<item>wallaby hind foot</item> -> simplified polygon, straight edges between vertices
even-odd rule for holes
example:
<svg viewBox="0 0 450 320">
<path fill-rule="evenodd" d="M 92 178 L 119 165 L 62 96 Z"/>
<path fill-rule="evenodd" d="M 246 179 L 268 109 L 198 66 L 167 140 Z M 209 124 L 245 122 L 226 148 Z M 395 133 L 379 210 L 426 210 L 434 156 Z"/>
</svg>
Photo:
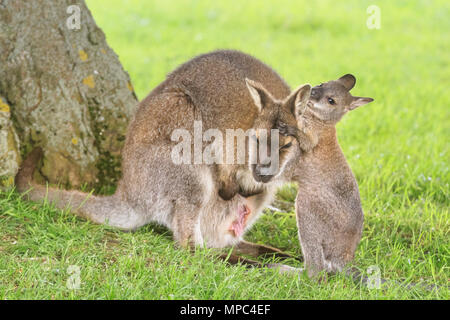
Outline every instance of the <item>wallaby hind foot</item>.
<svg viewBox="0 0 450 320">
<path fill-rule="evenodd" d="M 233 253 L 229 254 L 224 253 L 219 255 L 219 258 L 231 265 L 235 265 L 240 264 L 245 266 L 248 268 L 260 268 L 277 269 L 282 274 L 299 274 L 305 270 L 301 268 L 297 268 L 282 264 L 278 263 L 264 263 L 246 258 Z"/>
<path fill-rule="evenodd" d="M 271 255 L 277 258 L 287 259 L 292 258 L 290 259 L 295 259 L 301 262 L 303 261 L 303 258 L 286 253 L 279 249 L 267 245 L 257 244 L 243 240 L 235 246 L 236 253 L 252 256 L 252 257 L 267 256 Z"/>
</svg>

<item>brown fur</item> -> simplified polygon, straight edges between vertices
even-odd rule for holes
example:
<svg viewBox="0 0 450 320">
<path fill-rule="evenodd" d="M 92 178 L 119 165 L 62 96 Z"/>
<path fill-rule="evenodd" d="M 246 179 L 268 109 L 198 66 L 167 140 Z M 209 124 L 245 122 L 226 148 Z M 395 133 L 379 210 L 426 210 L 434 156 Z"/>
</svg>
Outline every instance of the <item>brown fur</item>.
<svg viewBox="0 0 450 320">
<path fill-rule="evenodd" d="M 247 164 L 221 165 L 192 164 L 188 165 L 177 165 L 172 162 L 171 151 L 175 143 L 170 138 L 174 129 L 185 128 L 193 135 L 193 120 L 202 120 L 203 132 L 213 127 L 220 130 L 241 128 L 245 131 L 253 127 L 268 129 L 274 128 L 280 119 L 285 123 L 295 124 L 296 115 L 290 110 L 280 110 L 280 103 L 273 104 L 260 111 L 256 106 L 245 79 L 252 79 L 253 86 L 265 87 L 278 102 L 289 96 L 289 87 L 271 68 L 254 58 L 237 51 L 217 51 L 194 58 L 174 71 L 140 103 L 136 114 L 129 126 L 123 151 L 122 176 L 115 194 L 109 197 L 95 196 L 76 191 L 59 190 L 34 184 L 31 175 L 42 152 L 38 150 L 32 153 L 24 163 L 16 179 L 17 189 L 22 192 L 32 187 L 27 194 L 30 199 L 37 200 L 47 197 L 60 208 L 71 207 L 73 212 L 97 223 L 104 223 L 126 230 L 133 230 L 150 222 L 163 224 L 172 230 L 176 241 L 181 245 L 205 245 L 209 247 L 222 247 L 236 244 L 243 238 L 230 235 L 228 228 L 236 217 L 238 206 L 245 204 L 252 210 L 246 224 L 246 230 L 256 221 L 265 205 L 270 202 L 274 189 L 281 182 L 276 179 L 263 182 L 254 180 Z M 289 162 L 293 153 L 287 151 L 295 147 L 284 148 L 280 157 L 285 164 Z M 226 201 L 218 196 L 219 192 L 231 200 Z M 293 139 L 287 135 L 281 135 L 280 140 Z M 245 199 L 235 193 L 239 192 L 249 197 Z M 299 102 L 295 95 L 289 97 Z"/>
<path fill-rule="evenodd" d="M 338 143 L 335 126 L 346 112 L 373 100 L 369 98 L 352 97 L 349 92 L 356 80 L 352 75 L 347 75 L 335 81 L 330 81 L 312 89 L 308 109 L 302 116 L 302 124 L 313 137 L 312 141 L 317 141 L 311 152 L 305 152 L 288 174 L 292 174 L 291 178 L 298 183 L 299 188 L 296 200 L 296 212 L 299 236 L 306 267 L 310 276 L 314 275 L 321 271 L 334 272 L 342 270 L 346 264 L 352 260 L 357 246 L 360 240 L 363 226 L 363 215 L 357 182 L 346 160 Z"/>
<path fill-rule="evenodd" d="M 296 181 L 299 187 L 296 202 L 296 211 L 299 236 L 306 268 L 311 277 L 322 271 L 333 272 L 340 271 L 353 259 L 356 248 L 360 240 L 363 226 L 363 215 L 357 182 L 346 160 L 338 143 L 335 126 L 345 113 L 374 100 L 370 98 L 354 97 L 348 92 L 354 87 L 356 79 L 351 75 L 345 75 L 339 79 L 322 84 L 312 88 L 307 110 L 300 112 L 301 116 L 296 118 L 296 125 L 286 125 L 280 126 L 280 133 L 297 137 L 293 143 L 296 147 L 291 158 L 296 160 L 288 163 L 287 167 L 282 174 L 286 180 Z M 266 91 L 265 105 L 269 105 L 279 103 Z M 278 266 L 282 272 L 298 272 L 301 270 L 284 266 Z M 287 110 L 286 106 L 281 103 L 281 109 Z"/>
</svg>

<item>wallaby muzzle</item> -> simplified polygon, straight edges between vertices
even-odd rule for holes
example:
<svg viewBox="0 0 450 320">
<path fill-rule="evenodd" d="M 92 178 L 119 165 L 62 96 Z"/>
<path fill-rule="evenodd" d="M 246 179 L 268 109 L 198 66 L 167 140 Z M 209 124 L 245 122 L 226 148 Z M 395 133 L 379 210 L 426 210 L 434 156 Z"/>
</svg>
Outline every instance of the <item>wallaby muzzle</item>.
<svg viewBox="0 0 450 320">
<path fill-rule="evenodd" d="M 310 100 L 319 101 L 321 99 L 323 92 L 322 88 L 321 88 L 317 86 L 312 88 L 310 96 Z"/>
</svg>

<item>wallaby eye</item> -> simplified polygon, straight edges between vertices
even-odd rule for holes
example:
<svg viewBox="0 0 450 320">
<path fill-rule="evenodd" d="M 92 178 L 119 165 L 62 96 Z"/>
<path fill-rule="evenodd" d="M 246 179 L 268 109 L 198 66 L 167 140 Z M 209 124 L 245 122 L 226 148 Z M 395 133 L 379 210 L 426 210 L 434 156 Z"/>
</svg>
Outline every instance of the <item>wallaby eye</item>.
<svg viewBox="0 0 450 320">
<path fill-rule="evenodd" d="M 332 105 L 335 105 L 336 103 L 334 99 L 330 98 L 328 98 L 328 102 Z"/>
<path fill-rule="evenodd" d="M 280 148 L 280 150 L 288 148 L 292 146 L 292 142 L 290 142 Z"/>
</svg>

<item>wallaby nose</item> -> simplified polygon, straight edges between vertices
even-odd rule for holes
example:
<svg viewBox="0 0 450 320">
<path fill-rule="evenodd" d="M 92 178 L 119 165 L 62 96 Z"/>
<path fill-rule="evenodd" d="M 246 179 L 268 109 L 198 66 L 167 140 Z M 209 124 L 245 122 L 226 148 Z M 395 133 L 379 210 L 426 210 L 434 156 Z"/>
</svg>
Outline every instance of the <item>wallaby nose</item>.
<svg viewBox="0 0 450 320">
<path fill-rule="evenodd" d="M 310 99 L 315 100 L 316 100 L 316 101 L 320 99 L 321 95 L 321 90 L 319 88 L 313 87 L 315 88 L 312 88 L 310 95 Z"/>
<path fill-rule="evenodd" d="M 270 181 L 273 177 L 273 175 L 271 174 L 262 175 L 262 168 L 266 167 L 264 166 L 256 165 L 252 165 L 252 172 L 254 179 L 258 182 L 266 183 Z"/>
</svg>

